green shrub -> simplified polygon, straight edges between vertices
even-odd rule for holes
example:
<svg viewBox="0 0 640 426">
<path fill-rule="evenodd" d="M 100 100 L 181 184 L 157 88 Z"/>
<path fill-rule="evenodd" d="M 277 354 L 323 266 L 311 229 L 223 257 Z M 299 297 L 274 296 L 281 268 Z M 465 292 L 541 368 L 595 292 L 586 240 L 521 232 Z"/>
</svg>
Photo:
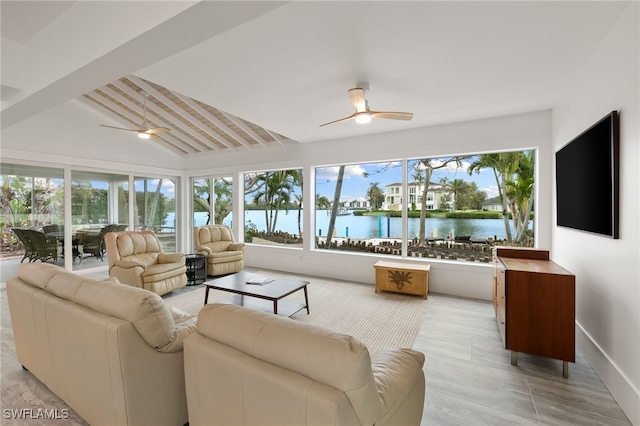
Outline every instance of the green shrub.
<svg viewBox="0 0 640 426">
<path fill-rule="evenodd" d="M 452 218 L 475 219 L 498 219 L 502 218 L 501 212 L 493 211 L 464 211 L 460 212 L 450 212 L 446 213 L 446 218 Z"/>
</svg>

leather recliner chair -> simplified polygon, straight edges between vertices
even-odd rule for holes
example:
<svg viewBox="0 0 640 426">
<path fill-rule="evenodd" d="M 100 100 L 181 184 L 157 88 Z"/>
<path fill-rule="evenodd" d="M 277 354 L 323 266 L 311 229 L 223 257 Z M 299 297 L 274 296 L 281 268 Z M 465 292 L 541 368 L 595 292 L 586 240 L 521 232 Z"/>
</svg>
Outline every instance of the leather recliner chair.
<svg viewBox="0 0 640 426">
<path fill-rule="evenodd" d="M 222 225 L 206 225 L 194 227 L 194 245 L 197 252 L 205 255 L 206 259 L 206 267 L 207 275 L 214 276 L 238 272 L 244 268 L 244 252 L 245 248 L 244 243 L 236 243 L 232 231 L 228 226 Z"/>
<path fill-rule="evenodd" d="M 158 237 L 151 231 L 123 231 L 121 232 L 109 232 L 104 237 L 109 265 L 109 275 L 116 278 L 122 283 L 145 289 L 161 295 L 186 286 L 187 280 L 184 253 L 164 253 Z"/>
<path fill-rule="evenodd" d="M 381 350 L 370 356 L 367 348 L 353 337 L 272 314 L 232 305 L 220 304 L 207 304 L 199 313 L 196 333 L 186 338 L 184 344 L 185 378 L 189 425 L 358 425 L 420 425 L 425 397 L 424 354 L 415 350 L 395 348 Z"/>
</svg>

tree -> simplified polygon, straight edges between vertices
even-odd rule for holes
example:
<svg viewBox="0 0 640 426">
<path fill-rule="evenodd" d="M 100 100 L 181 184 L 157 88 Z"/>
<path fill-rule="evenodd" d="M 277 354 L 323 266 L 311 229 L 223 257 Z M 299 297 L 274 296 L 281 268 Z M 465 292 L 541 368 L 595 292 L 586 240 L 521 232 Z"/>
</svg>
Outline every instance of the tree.
<svg viewBox="0 0 640 426">
<path fill-rule="evenodd" d="M 454 179 L 448 186 L 450 193 L 454 195 L 454 210 L 464 210 L 465 204 L 465 196 L 468 191 L 468 184 L 462 179 Z"/>
<path fill-rule="evenodd" d="M 339 202 L 341 194 L 341 190 L 344 178 L 345 165 L 341 165 L 339 168 L 334 195 L 332 206 L 332 210 L 327 232 L 326 241 L 326 246 L 330 247 L 332 237 L 334 230 L 339 206 Z"/>
<path fill-rule="evenodd" d="M 520 244 L 527 234 L 528 226 L 530 219 L 530 214 L 533 208 L 534 194 L 534 155 L 533 151 L 521 153 L 524 154 L 518 158 L 518 166 L 516 170 L 514 179 L 507 182 L 507 194 L 512 214 L 516 234 L 515 241 Z"/>
<path fill-rule="evenodd" d="M 509 221 L 509 210 L 511 212 L 516 230 L 516 241 L 520 242 L 524 237 L 529 220 L 529 215 L 533 205 L 533 152 L 513 152 L 486 154 L 480 155 L 475 161 L 471 163 L 467 170 L 470 175 L 475 171 L 477 173 L 486 168 L 492 169 L 498 188 L 499 197 L 503 209 L 502 213 L 508 242 L 514 242 Z"/>
<path fill-rule="evenodd" d="M 330 208 L 331 206 L 331 202 L 327 197 L 316 194 L 316 209 L 319 210 L 325 210 Z"/>
<path fill-rule="evenodd" d="M 232 193 L 232 182 L 230 178 L 209 178 L 200 180 L 194 181 L 194 210 L 200 212 L 207 212 L 208 216 L 206 224 L 211 224 L 212 222 L 216 224 L 222 224 L 224 220 L 232 210 L 233 206 Z M 211 211 L 212 193 L 214 197 L 214 207 L 213 205 L 214 218 L 211 217 Z M 213 192 L 211 187 L 213 180 Z"/>
<path fill-rule="evenodd" d="M 454 156 L 456 157 L 434 158 L 428 158 L 417 160 L 414 164 L 414 177 L 418 181 L 423 183 L 420 217 L 418 246 L 425 246 L 426 238 L 426 211 L 427 197 L 431 179 L 434 170 L 445 168 L 451 163 L 455 163 L 457 167 L 462 167 L 462 161 L 468 157 Z"/>
<path fill-rule="evenodd" d="M 268 172 L 257 175 L 254 185 L 258 188 L 254 191 L 254 204 L 264 204 L 265 214 L 266 231 L 267 235 L 272 235 L 275 231 L 279 212 L 283 210 L 287 213 L 291 204 L 293 195 L 295 195 L 295 188 L 299 187 L 300 177 L 300 170 L 281 170 L 283 171 Z"/>
<path fill-rule="evenodd" d="M 378 210 L 381 208 L 382 202 L 384 199 L 384 194 L 379 186 L 379 182 L 372 182 L 367 190 L 366 195 L 372 210 Z"/>
</svg>

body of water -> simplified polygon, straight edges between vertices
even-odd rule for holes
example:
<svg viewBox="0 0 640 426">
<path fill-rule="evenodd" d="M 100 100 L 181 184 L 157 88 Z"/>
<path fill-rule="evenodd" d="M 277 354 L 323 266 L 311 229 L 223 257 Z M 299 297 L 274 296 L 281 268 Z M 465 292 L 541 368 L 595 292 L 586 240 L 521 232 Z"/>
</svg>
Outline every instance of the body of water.
<svg viewBox="0 0 640 426">
<path fill-rule="evenodd" d="M 450 232 L 457 236 L 470 236 L 476 239 L 495 238 L 506 238 L 506 234 L 503 219 L 460 219 L 426 218 L 426 232 L 427 236 L 446 238 Z M 388 218 L 384 215 L 378 216 L 360 216 L 346 215 L 336 217 L 335 235 L 339 237 L 362 238 L 402 238 L 402 218 Z M 278 216 L 277 225 L 278 230 L 292 234 L 298 234 L 298 211 L 289 211 L 288 213 L 280 212 Z M 266 231 L 266 223 L 264 211 L 260 210 L 245 211 L 245 221 L 250 221 L 257 226 L 258 230 Z M 326 236 L 330 218 L 326 210 L 318 210 L 316 214 L 316 235 Z M 419 218 L 408 218 L 408 234 L 411 239 L 419 235 Z M 207 213 L 195 213 L 195 226 L 206 224 Z M 230 214 L 223 223 L 232 227 Z M 515 236 L 515 231 L 512 226 L 512 232 Z"/>
</svg>

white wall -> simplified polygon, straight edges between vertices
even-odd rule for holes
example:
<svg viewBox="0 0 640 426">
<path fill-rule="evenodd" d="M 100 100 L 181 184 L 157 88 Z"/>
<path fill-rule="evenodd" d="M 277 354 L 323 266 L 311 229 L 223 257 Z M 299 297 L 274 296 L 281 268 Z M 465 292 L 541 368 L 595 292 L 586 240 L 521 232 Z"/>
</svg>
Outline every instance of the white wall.
<svg viewBox="0 0 640 426">
<path fill-rule="evenodd" d="M 639 103 L 639 39 L 639 3 L 632 2 L 591 60 L 583 75 L 575 76 L 574 83 L 553 111 L 553 147 L 555 151 L 611 111 L 620 110 L 620 239 L 615 240 L 569 229 L 553 226 L 551 252 L 553 259 L 576 275 L 577 342 L 579 347 L 633 424 L 640 424 L 640 225 L 639 201 L 640 197 Z"/>
<path fill-rule="evenodd" d="M 223 176 L 231 175 L 241 182 L 241 172 L 285 168 L 302 168 L 305 179 L 304 205 L 313 205 L 312 198 L 314 167 L 343 163 L 384 161 L 407 158 L 529 149 L 538 149 L 537 167 L 536 237 L 538 246 L 548 248 L 550 244 L 551 198 L 551 179 L 550 110 L 477 120 L 396 132 L 290 146 L 281 150 L 252 153 L 232 154 L 191 161 L 191 176 L 201 176 L 213 173 Z M 267 246 L 247 245 L 246 260 L 249 266 L 280 270 L 374 284 L 373 264 L 382 257 L 368 254 L 353 255 L 340 252 L 312 249 L 313 240 L 306 239 L 304 249 L 286 249 Z M 491 300 L 491 268 L 489 264 L 457 262 L 431 259 L 430 291 L 487 300 Z M 303 235 L 314 235 L 316 231 L 309 212 L 305 210 Z M 234 211 L 234 222 L 242 220 L 242 212 Z"/>
</svg>

